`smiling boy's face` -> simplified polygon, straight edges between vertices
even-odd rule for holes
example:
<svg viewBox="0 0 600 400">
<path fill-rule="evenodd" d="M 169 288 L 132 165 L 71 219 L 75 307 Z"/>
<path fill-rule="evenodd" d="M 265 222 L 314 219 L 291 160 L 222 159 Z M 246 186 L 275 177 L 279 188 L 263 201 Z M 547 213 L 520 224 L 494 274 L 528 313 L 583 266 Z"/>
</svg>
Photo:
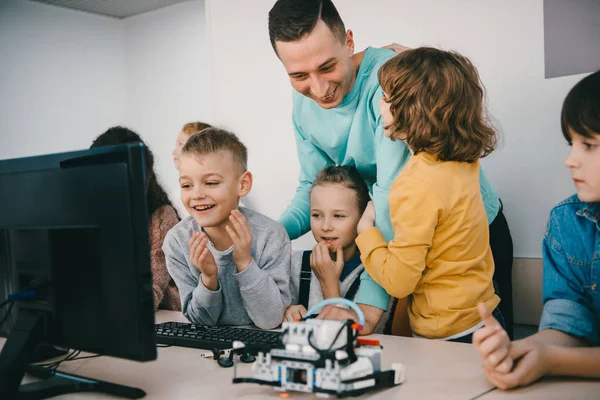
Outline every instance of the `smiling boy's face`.
<svg viewBox="0 0 600 400">
<path fill-rule="evenodd" d="M 229 151 L 219 151 L 204 155 L 195 155 L 187 153 L 182 153 L 179 158 L 179 167 L 181 194 L 181 199 L 187 211 L 201 227 L 205 228 L 222 226 L 228 221 L 231 211 L 238 208 L 239 199 L 247 194 L 251 187 L 251 178 L 248 186 L 249 171 L 243 172 Z"/>
<path fill-rule="evenodd" d="M 581 201 L 588 202 L 600 202 L 600 134 L 588 138 L 572 131 L 570 132 L 571 144 L 571 150 L 564 164 L 570 169 L 573 181 L 576 187 L 578 196 Z"/>
</svg>

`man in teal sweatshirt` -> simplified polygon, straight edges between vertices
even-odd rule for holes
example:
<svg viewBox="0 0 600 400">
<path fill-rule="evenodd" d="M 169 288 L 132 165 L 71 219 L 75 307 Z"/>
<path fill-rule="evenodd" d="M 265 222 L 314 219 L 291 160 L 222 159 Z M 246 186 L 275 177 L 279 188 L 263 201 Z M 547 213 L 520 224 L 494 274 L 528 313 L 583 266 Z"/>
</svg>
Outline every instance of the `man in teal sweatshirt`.
<svg viewBox="0 0 600 400">
<path fill-rule="evenodd" d="M 371 190 L 376 212 L 376 224 L 389 242 L 394 235 L 389 216 L 388 191 L 396 177 L 411 155 L 404 142 L 391 140 L 385 137 L 379 104 L 382 94 L 377 75 L 380 66 L 396 54 L 393 50 L 371 48 L 354 55 L 353 31 L 347 30 L 331 0 L 278 0 L 269 13 L 269 33 L 272 46 L 285 68 L 294 89 L 292 117 L 301 169 L 298 188 L 293 199 L 279 220 L 286 229 L 291 239 L 296 239 L 310 230 L 310 216 L 309 193 L 316 174 L 330 164 L 355 166 Z M 381 310 L 372 315 L 381 315 L 388 305 L 389 295 L 367 275 L 363 274 L 357 301 Z M 482 172 L 481 177 L 481 188 L 489 222 L 493 222 L 500 211 L 499 198 Z"/>
</svg>

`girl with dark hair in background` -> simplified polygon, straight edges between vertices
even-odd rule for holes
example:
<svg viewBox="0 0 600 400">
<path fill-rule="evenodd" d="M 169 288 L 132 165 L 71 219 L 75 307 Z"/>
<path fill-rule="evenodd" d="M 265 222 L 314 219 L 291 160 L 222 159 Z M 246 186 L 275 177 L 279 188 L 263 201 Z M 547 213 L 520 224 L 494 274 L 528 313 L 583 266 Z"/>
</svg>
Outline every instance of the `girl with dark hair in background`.
<svg viewBox="0 0 600 400">
<path fill-rule="evenodd" d="M 179 222 L 179 217 L 166 192 L 159 182 L 154 167 L 154 155 L 138 134 L 125 127 L 117 126 L 111 128 L 96 138 L 90 148 L 117 145 L 127 143 L 144 143 L 144 153 L 147 184 L 147 198 L 151 252 L 151 263 L 153 279 L 154 304 L 155 308 L 180 311 L 181 309 L 178 289 L 168 272 L 166 266 L 165 256 L 162 250 L 163 241 L 168 231 Z"/>
</svg>

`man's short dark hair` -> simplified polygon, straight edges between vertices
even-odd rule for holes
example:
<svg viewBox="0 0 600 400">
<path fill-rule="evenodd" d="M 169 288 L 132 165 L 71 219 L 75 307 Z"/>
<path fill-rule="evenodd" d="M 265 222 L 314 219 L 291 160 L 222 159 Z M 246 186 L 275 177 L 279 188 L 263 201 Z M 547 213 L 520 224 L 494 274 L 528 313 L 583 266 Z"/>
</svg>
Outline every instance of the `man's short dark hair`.
<svg viewBox="0 0 600 400">
<path fill-rule="evenodd" d="M 273 48 L 277 54 L 275 45 L 275 41 L 288 42 L 298 41 L 312 32 L 319 20 L 324 22 L 336 37 L 340 39 L 342 43 L 345 41 L 345 27 L 337 10 L 331 0 L 278 0 L 269 12 L 269 32 L 270 40 Z"/>
</svg>

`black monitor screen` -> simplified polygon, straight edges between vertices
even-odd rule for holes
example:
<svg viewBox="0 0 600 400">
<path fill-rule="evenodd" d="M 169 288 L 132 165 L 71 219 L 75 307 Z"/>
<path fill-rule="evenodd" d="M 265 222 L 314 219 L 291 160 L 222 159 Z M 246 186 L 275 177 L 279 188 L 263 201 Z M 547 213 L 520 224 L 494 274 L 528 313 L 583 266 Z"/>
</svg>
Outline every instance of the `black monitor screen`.
<svg viewBox="0 0 600 400">
<path fill-rule="evenodd" d="M 83 151 L 0 161 L 0 252 L 0 294 L 0 303 L 10 294 L 36 288 L 36 299 L 18 302 L 11 322 L 17 321 L 17 313 L 38 312 L 44 315 L 43 341 L 65 347 L 141 361 L 155 359 L 154 313 L 149 243 L 143 148 L 139 143 Z M 9 332 L 11 324 L 2 331 Z"/>
</svg>

